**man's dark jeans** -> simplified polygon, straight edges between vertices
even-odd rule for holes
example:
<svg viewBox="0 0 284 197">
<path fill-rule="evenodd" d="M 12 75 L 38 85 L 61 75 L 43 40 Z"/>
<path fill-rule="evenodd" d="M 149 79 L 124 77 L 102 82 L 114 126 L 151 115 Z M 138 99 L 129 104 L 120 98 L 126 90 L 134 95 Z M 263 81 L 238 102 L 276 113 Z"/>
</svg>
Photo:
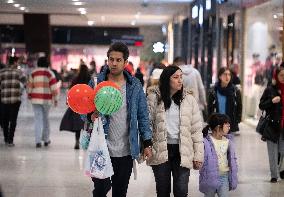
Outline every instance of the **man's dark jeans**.
<svg viewBox="0 0 284 197">
<path fill-rule="evenodd" d="M 130 156 L 127 156 L 123 157 L 111 157 L 112 167 L 113 165 L 114 174 L 111 178 L 103 179 L 91 178 L 94 183 L 93 197 L 106 197 L 107 194 L 112 187 L 112 197 L 126 197 L 129 181 L 132 172 L 133 162 L 132 157 Z"/>
<path fill-rule="evenodd" d="M 16 127 L 18 114 L 21 103 L 22 102 L 16 102 L 18 103 L 10 104 L 1 104 L 1 115 L 3 131 L 4 135 L 4 139 L 5 143 L 8 143 L 13 144 L 14 134 Z"/>
<path fill-rule="evenodd" d="M 157 197 L 170 197 L 171 189 L 171 172 L 173 176 L 173 192 L 175 197 L 187 197 L 188 195 L 188 187 L 190 172 L 190 170 L 186 168 L 180 166 L 181 159 L 179 151 L 179 145 L 177 144 L 172 145 L 168 144 L 168 161 L 162 164 L 158 165 L 153 165 L 152 167 L 154 174 L 156 183 L 156 187 Z"/>
</svg>

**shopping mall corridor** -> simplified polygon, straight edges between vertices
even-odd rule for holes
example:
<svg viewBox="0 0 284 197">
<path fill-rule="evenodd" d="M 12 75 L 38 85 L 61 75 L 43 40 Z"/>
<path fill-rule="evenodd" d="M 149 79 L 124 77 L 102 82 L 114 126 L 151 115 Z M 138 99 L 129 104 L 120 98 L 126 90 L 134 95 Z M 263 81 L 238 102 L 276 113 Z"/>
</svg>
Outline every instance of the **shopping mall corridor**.
<svg viewBox="0 0 284 197">
<path fill-rule="evenodd" d="M 5 197 L 68 197 L 84 197 L 91 196 L 92 188 L 92 183 L 90 179 L 83 174 L 84 150 L 77 151 L 73 149 L 75 138 L 73 133 L 59 131 L 59 126 L 62 115 L 66 109 L 64 93 L 57 108 L 52 108 L 50 116 L 51 124 L 51 143 L 49 147 L 35 148 L 33 126 L 33 114 L 31 106 L 25 99 L 22 104 L 18 120 L 18 124 L 15 136 L 15 147 L 6 147 L 3 142 L 3 133 L 0 134 L 0 183 Z M 241 197 L 284 197 L 284 180 L 279 180 L 279 182 L 273 184 L 269 182 L 270 178 L 267 152 L 265 143 L 260 140 L 253 127 L 241 123 L 241 135 L 236 137 L 236 148 L 238 157 L 239 171 L 239 184 L 237 189 L 229 194 L 230 196 Z M 150 167 L 143 164 L 138 166 L 138 177 L 136 181 L 132 175 L 130 182 L 128 192 L 129 197 L 155 197 L 155 184 L 153 174 Z M 203 196 L 198 190 L 198 171 L 192 171 L 190 177 L 189 192 L 190 196 L 196 197 Z M 112 196 L 110 192 L 108 196 Z"/>
</svg>

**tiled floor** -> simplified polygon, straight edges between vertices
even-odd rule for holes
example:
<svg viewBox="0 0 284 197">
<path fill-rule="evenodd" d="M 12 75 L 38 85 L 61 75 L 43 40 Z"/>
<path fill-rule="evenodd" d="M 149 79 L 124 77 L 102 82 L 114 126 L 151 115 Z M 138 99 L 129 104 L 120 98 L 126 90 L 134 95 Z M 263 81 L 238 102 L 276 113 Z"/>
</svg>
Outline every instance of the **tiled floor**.
<svg viewBox="0 0 284 197">
<path fill-rule="evenodd" d="M 91 196 L 92 186 L 91 180 L 82 173 L 84 153 L 82 150 L 76 151 L 73 148 L 75 138 L 73 133 L 65 132 L 59 132 L 59 126 L 60 120 L 65 109 L 63 97 L 59 107 L 51 112 L 51 123 L 52 131 L 51 138 L 52 142 L 50 147 L 37 149 L 35 147 L 33 129 L 33 120 L 31 106 L 27 103 L 23 103 L 18 121 L 17 130 L 15 136 L 15 147 L 6 147 L 3 142 L 2 131 L 0 137 L 0 183 L 4 193 L 4 197 L 86 197 Z M 236 141 L 239 167 L 239 183 L 238 187 L 235 191 L 230 192 L 230 196 L 241 197 L 284 197 L 284 180 L 274 184 L 269 183 L 270 176 L 268 166 L 268 160 L 266 148 L 266 144 L 260 141 L 259 136 L 255 133 L 254 129 L 242 123 L 241 128 L 241 135 L 235 138 Z M 143 164 L 138 166 L 138 180 L 134 180 L 131 176 L 128 192 L 128 197 L 155 197 L 155 184 L 153 175 L 150 167 Z M 198 172 L 193 170 L 190 177 L 189 190 L 190 196 L 196 197 L 203 196 L 198 190 Z"/>
</svg>

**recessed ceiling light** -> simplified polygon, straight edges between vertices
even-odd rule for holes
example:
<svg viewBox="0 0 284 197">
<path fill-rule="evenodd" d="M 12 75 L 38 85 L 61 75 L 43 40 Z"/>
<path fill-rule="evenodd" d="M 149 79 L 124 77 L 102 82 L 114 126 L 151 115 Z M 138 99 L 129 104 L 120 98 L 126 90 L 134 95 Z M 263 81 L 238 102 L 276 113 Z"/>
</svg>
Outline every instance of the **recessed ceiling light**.
<svg viewBox="0 0 284 197">
<path fill-rule="evenodd" d="M 12 0 L 8 0 L 7 3 L 10 4 L 14 3 L 14 1 Z"/>
<path fill-rule="evenodd" d="M 275 13 L 273 16 L 274 19 L 277 19 L 278 17 Z"/>
<path fill-rule="evenodd" d="M 73 2 L 73 4 L 79 6 L 84 4 L 86 3 L 80 2 Z"/>
<path fill-rule="evenodd" d="M 131 25 L 134 26 L 136 25 L 136 21 L 132 20 L 134 21 L 131 21 Z"/>
<path fill-rule="evenodd" d="M 94 25 L 95 22 L 90 20 L 90 21 L 87 22 L 89 26 L 90 26 Z"/>
<path fill-rule="evenodd" d="M 25 7 L 20 7 L 19 9 L 23 11 L 25 10 Z"/>
<path fill-rule="evenodd" d="M 84 9 L 83 11 L 80 11 L 80 14 L 85 15 L 87 13 Z"/>
<path fill-rule="evenodd" d="M 71 0 L 74 2 L 78 1 L 80 0 Z"/>
<path fill-rule="evenodd" d="M 20 7 L 20 4 L 14 4 L 14 7 Z"/>
</svg>

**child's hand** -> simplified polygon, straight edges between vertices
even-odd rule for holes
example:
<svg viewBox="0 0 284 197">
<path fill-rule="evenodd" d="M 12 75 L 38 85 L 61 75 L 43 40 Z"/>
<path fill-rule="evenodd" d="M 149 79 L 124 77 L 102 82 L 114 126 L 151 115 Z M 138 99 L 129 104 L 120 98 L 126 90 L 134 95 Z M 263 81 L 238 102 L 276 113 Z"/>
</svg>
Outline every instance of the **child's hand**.
<svg viewBox="0 0 284 197">
<path fill-rule="evenodd" d="M 200 170 L 202 166 L 203 163 L 198 161 L 193 161 L 193 168 L 196 170 Z"/>
</svg>

